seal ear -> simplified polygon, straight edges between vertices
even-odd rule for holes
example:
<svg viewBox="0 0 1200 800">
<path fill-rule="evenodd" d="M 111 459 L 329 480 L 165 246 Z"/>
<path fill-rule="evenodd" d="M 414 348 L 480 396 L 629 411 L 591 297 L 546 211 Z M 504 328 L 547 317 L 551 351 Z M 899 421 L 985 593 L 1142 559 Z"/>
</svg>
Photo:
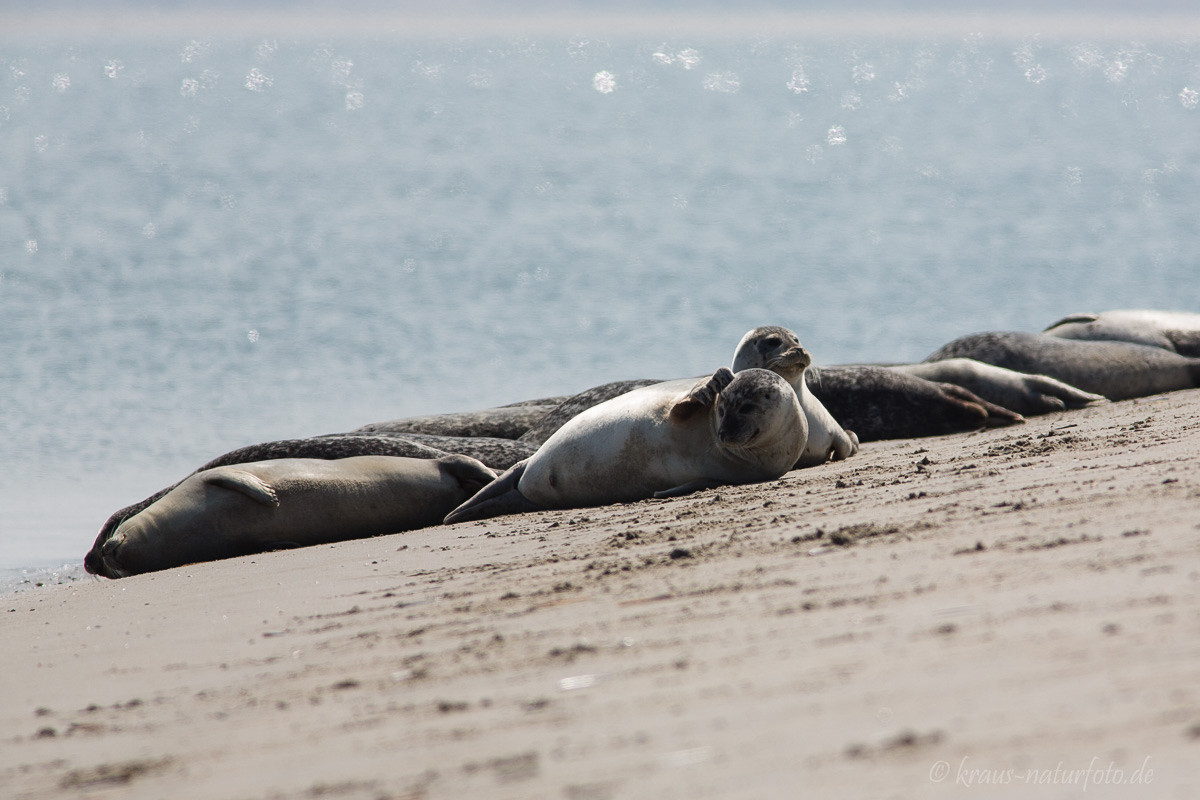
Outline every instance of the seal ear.
<svg viewBox="0 0 1200 800">
<path fill-rule="evenodd" d="M 714 404 L 718 395 L 733 381 L 733 374 L 727 367 L 721 367 L 709 378 L 697 384 L 688 394 L 673 405 L 669 413 L 669 418 L 671 422 L 684 423 L 697 413 Z"/>
<path fill-rule="evenodd" d="M 203 481 L 208 484 L 241 493 L 260 504 L 270 507 L 278 507 L 280 503 L 277 495 L 270 485 L 256 476 L 246 471 L 223 467 L 211 470 L 203 476 Z"/>
</svg>

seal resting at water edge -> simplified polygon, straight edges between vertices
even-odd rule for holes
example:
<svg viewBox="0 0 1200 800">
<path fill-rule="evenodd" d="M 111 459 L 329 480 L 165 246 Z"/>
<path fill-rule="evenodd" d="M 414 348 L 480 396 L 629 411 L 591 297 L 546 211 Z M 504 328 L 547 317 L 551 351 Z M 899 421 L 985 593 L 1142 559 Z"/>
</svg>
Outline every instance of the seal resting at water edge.
<svg viewBox="0 0 1200 800">
<path fill-rule="evenodd" d="M 115 578 L 184 565 L 262 552 L 394 533 L 438 524 L 447 513 L 493 480 L 496 474 L 476 460 L 454 454 L 433 460 L 386 456 L 357 456 L 340 459 L 280 459 L 217 467 L 191 475 L 151 505 L 120 524 L 110 537 L 94 548 L 84 560 L 89 572 Z"/>
<path fill-rule="evenodd" d="M 660 383 L 630 391 L 580 413 L 556 431 L 532 457 L 518 464 L 444 518 L 447 524 L 539 509 L 583 507 L 678 495 L 717 485 L 751 483 L 777 479 L 791 469 L 803 452 L 807 437 L 807 421 L 792 387 L 779 374 L 752 368 L 736 374 L 723 367 L 699 384 L 691 379 Z"/>
<path fill-rule="evenodd" d="M 387 435 L 374 436 L 366 434 L 332 434 L 324 436 L 279 440 L 245 446 L 225 453 L 205 463 L 192 473 L 227 465 L 288 458 L 340 459 L 354 456 L 379 455 L 428 459 L 436 459 L 451 453 L 401 436 Z M 122 508 L 110 515 L 98 532 L 89 559 L 123 521 L 146 508 L 179 485 L 179 481 L 138 502 Z M 85 558 L 85 569 L 96 574 L 95 565 Z"/>
<path fill-rule="evenodd" d="M 806 371 L 811 363 L 811 356 L 801 345 L 797 335 L 789 329 L 778 326 L 761 326 L 745 334 L 735 349 L 731 369 L 736 373 L 752 368 L 768 369 L 784 378 L 793 388 L 806 418 L 808 429 L 806 446 L 795 467 L 800 468 L 822 464 L 830 460 L 843 460 L 858 452 L 859 442 L 856 433 L 844 429 L 809 389 L 805 377 Z"/>
</svg>

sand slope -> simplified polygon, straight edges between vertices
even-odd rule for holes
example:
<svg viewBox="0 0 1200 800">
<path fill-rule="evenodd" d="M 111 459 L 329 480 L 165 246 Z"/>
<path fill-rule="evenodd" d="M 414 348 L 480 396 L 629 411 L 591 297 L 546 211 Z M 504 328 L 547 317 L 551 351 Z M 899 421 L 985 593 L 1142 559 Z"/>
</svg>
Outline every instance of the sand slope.
<svg viewBox="0 0 1200 800">
<path fill-rule="evenodd" d="M 117 581 L 99 580 L 10 594 L 0 604 L 4 683 L 0 713 L 0 798 L 367 798 L 884 797 L 1200 797 L 1200 392 L 1189 391 L 1034 419 L 1022 426 L 942 438 L 869 444 L 850 461 L 790 473 L 780 482 L 599 509 L 529 515 L 201 565 Z"/>
</svg>

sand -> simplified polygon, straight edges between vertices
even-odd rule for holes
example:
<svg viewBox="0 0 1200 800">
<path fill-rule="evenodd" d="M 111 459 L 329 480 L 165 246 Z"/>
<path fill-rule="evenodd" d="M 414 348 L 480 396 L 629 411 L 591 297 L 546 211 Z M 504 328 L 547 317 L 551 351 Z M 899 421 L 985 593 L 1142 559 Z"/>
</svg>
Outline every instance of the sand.
<svg viewBox="0 0 1200 800">
<path fill-rule="evenodd" d="M 872 443 L 848 461 L 790 473 L 778 482 L 604 508 L 534 514 L 193 566 L 117 581 L 97 579 L 5 595 L 1 607 L 0 798 L 376 798 L 1015 797 L 1198 797 L 1200 782 L 1200 390 L 1033 418 L 1024 425 L 940 438 Z"/>
</svg>

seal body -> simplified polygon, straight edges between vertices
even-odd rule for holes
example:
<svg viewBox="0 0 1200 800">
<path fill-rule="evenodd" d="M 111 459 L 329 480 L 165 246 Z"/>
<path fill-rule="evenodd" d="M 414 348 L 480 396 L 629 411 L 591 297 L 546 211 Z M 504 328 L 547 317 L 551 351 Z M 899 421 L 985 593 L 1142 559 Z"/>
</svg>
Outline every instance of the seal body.
<svg viewBox="0 0 1200 800">
<path fill-rule="evenodd" d="M 564 401 L 567 397 L 553 397 L 526 401 L 510 405 L 477 411 L 418 416 L 368 424 L 355 429 L 353 433 L 372 434 L 422 434 L 453 437 L 484 437 L 504 439 L 518 439 L 546 414 Z"/>
<path fill-rule="evenodd" d="M 1104 396 L 1084 391 L 1048 376 L 1019 372 L 968 358 L 952 358 L 944 360 L 916 364 L 892 365 L 891 369 L 928 380 L 957 385 L 990 402 L 1023 415 L 1034 415 L 1079 408 L 1105 401 Z"/>
<path fill-rule="evenodd" d="M 448 455 L 446 451 L 402 437 L 347 434 L 332 434 L 324 436 L 270 441 L 241 447 L 220 455 L 199 467 L 196 472 L 227 465 L 288 458 L 338 459 L 367 455 L 378 455 L 425 459 L 435 459 Z M 85 559 L 85 568 L 90 572 L 97 573 L 99 562 L 93 563 L 94 554 L 98 554 L 100 547 L 122 522 L 143 510 L 178 486 L 177 482 L 140 501 L 122 508 L 110 515 L 100 529 L 92 550 Z"/>
<path fill-rule="evenodd" d="M 860 441 L 870 441 L 943 435 L 1023 422 L 1021 415 L 991 403 L 954 384 L 931 381 L 882 366 L 858 365 L 825 367 L 806 370 L 806 380 L 809 388 L 844 427 L 854 430 Z"/>
<path fill-rule="evenodd" d="M 723 367 L 709 379 L 670 381 L 635 389 L 581 412 L 555 432 L 530 459 L 518 464 L 445 518 L 450 523 L 536 509 L 582 507 L 681 494 L 710 486 L 774 480 L 788 471 L 804 451 L 808 425 L 793 388 L 778 374 L 754 368 L 735 375 Z"/>
<path fill-rule="evenodd" d="M 988 332 L 963 337 L 948 344 L 929 356 L 927 362 L 940 361 L 957 357 L 969 358 L 1020 372 L 1045 375 L 1114 401 L 1200 386 L 1200 359 L 1186 357 L 1162 348 L 1121 341 L 1082 341 L 1053 336 L 1020 332 Z"/>
<path fill-rule="evenodd" d="M 749 368 L 764 368 L 780 374 L 793 388 L 806 418 L 808 431 L 805 449 L 795 466 L 799 468 L 821 464 L 831 460 L 842 460 L 858 453 L 859 441 L 855 432 L 845 430 L 808 387 L 804 374 L 811 363 L 811 357 L 801 345 L 797 335 L 789 329 L 777 326 L 761 326 L 746 333 L 735 349 L 731 369 L 736 373 Z"/>
<path fill-rule="evenodd" d="M 1200 314 L 1174 311 L 1138 310 L 1114 310 L 1105 312 L 1069 315 L 1048 327 L 1043 333 L 1054 337 L 1083 340 L 1111 340 L 1129 342 L 1166 349 L 1186 356 L 1200 357 Z"/>
<path fill-rule="evenodd" d="M 358 456 L 341 459 L 281 459 L 223 466 L 194 473 L 146 508 L 122 522 L 107 539 L 95 547 L 86 560 L 89 571 L 112 578 L 287 547 L 297 547 L 398 532 L 437 524 L 448 512 L 492 480 L 496 474 L 475 460 L 455 455 L 432 460 L 385 456 Z"/>
</svg>

